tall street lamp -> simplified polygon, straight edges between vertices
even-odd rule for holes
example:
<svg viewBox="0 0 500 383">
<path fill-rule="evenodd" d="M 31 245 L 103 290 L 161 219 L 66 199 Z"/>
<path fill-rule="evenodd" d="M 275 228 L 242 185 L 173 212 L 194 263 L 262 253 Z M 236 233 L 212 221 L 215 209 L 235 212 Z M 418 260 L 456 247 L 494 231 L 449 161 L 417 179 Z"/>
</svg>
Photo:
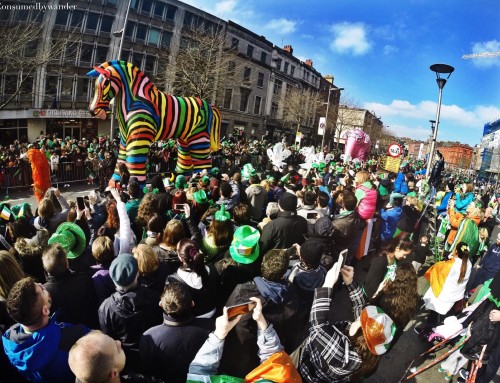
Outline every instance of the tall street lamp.
<svg viewBox="0 0 500 383">
<path fill-rule="evenodd" d="M 131 6 L 132 0 L 129 0 L 128 3 L 123 26 L 121 30 L 112 33 L 115 37 L 120 36 L 120 40 L 117 57 L 117 60 L 120 60 L 122 51 L 126 28 L 128 20 L 129 12 Z M 111 111 L 110 134 L 110 141 L 114 140 L 113 139 L 114 130 L 115 110 L 115 99 L 113 99 L 111 103 Z"/>
<path fill-rule="evenodd" d="M 321 147 L 321 151 L 323 151 L 326 133 L 328 128 L 328 116 L 330 101 L 330 96 L 332 91 L 336 91 L 340 92 L 345 89 L 343 88 L 335 88 L 330 86 L 329 89 L 328 95 L 326 112 L 325 123 L 325 128 L 323 132 L 322 142 Z"/>
<path fill-rule="evenodd" d="M 439 89 L 438 105 L 437 105 L 435 129 L 434 129 L 431 143 L 431 147 L 428 160 L 426 172 L 426 177 L 429 178 L 431 173 L 432 161 L 434 157 L 437 136 L 438 130 L 440 113 L 441 107 L 442 95 L 442 91 L 447 81 L 451 75 L 455 68 L 446 64 L 434 64 L 430 66 L 430 70 L 436 73 L 436 79 Z M 449 75 L 445 78 L 441 78 L 441 74 L 445 75 L 445 74 Z"/>
</svg>

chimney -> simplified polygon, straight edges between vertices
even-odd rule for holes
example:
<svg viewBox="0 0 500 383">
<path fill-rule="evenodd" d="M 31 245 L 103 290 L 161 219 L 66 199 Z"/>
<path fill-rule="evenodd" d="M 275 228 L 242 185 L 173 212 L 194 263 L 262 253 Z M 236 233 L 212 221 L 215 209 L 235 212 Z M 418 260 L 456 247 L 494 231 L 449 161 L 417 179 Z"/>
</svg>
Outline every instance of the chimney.
<svg viewBox="0 0 500 383">
<path fill-rule="evenodd" d="M 313 67 L 313 61 L 311 59 L 307 59 L 305 62 L 305 66 L 306 65 L 310 67 Z"/>
<path fill-rule="evenodd" d="M 333 84 L 334 80 L 334 79 L 333 75 L 329 74 L 327 75 L 326 76 L 325 74 L 324 79 L 327 81 L 331 84 Z"/>
<path fill-rule="evenodd" d="M 291 54 L 293 54 L 293 49 L 292 45 L 285 45 L 283 49 L 285 51 Z"/>
</svg>

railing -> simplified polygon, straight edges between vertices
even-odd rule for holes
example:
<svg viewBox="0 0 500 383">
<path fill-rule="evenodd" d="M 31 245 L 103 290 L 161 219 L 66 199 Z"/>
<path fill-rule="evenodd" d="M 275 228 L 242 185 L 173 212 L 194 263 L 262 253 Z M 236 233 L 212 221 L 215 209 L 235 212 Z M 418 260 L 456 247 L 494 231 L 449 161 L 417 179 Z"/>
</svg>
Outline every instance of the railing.
<svg viewBox="0 0 500 383">
<path fill-rule="evenodd" d="M 84 161 L 80 162 L 65 162 L 59 163 L 57 170 L 51 170 L 51 183 L 56 185 L 61 183 L 68 184 L 87 181 L 91 178 L 97 179 L 99 175 L 99 168 L 94 166 L 92 161 Z M 21 166 L 0 168 L 0 186 L 7 189 L 7 195 L 10 188 L 11 189 L 31 187 L 33 183 L 31 166 L 27 162 Z M 148 177 L 168 172 L 174 172 L 176 164 L 176 158 L 169 158 L 166 162 L 162 159 L 158 162 L 149 163 Z M 215 156 L 213 159 L 213 166 L 221 168 L 223 161 L 221 156 Z"/>
</svg>

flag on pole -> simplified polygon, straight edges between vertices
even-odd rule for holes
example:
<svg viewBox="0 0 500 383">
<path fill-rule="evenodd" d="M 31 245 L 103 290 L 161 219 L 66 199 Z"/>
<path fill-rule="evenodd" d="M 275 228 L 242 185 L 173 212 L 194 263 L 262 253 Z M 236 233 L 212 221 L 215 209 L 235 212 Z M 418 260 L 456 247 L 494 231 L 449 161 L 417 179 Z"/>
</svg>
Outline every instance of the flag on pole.
<svg viewBox="0 0 500 383">
<path fill-rule="evenodd" d="M 9 221 L 11 215 L 11 211 L 10 210 L 7 206 L 3 206 L 3 208 L 0 214 L 0 218 L 5 219 L 3 220 Z"/>
</svg>

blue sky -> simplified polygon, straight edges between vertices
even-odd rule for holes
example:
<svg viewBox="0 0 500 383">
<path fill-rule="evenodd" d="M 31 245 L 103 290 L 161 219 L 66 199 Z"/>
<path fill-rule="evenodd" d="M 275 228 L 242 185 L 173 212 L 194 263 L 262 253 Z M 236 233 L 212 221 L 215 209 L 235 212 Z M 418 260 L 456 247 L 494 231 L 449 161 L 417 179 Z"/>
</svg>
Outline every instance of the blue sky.
<svg viewBox="0 0 500 383">
<path fill-rule="evenodd" d="M 430 134 L 430 120 L 435 119 L 438 94 L 435 74 L 428 67 L 435 63 L 445 63 L 456 67 L 444 89 L 438 140 L 454 140 L 473 145 L 480 142 L 484 123 L 500 119 L 500 57 L 462 60 L 462 55 L 490 51 L 500 51 L 500 14 L 497 0 L 384 0 L 220 0 L 187 0 L 186 2 L 223 19 L 233 21 L 265 37 L 279 47 L 291 43 L 295 56 L 303 60 L 311 58 L 315 68 L 323 74 L 333 74 L 337 87 L 343 87 L 346 99 L 355 101 L 358 106 L 374 111 L 391 130 L 401 136 L 425 140 Z"/>
</svg>

